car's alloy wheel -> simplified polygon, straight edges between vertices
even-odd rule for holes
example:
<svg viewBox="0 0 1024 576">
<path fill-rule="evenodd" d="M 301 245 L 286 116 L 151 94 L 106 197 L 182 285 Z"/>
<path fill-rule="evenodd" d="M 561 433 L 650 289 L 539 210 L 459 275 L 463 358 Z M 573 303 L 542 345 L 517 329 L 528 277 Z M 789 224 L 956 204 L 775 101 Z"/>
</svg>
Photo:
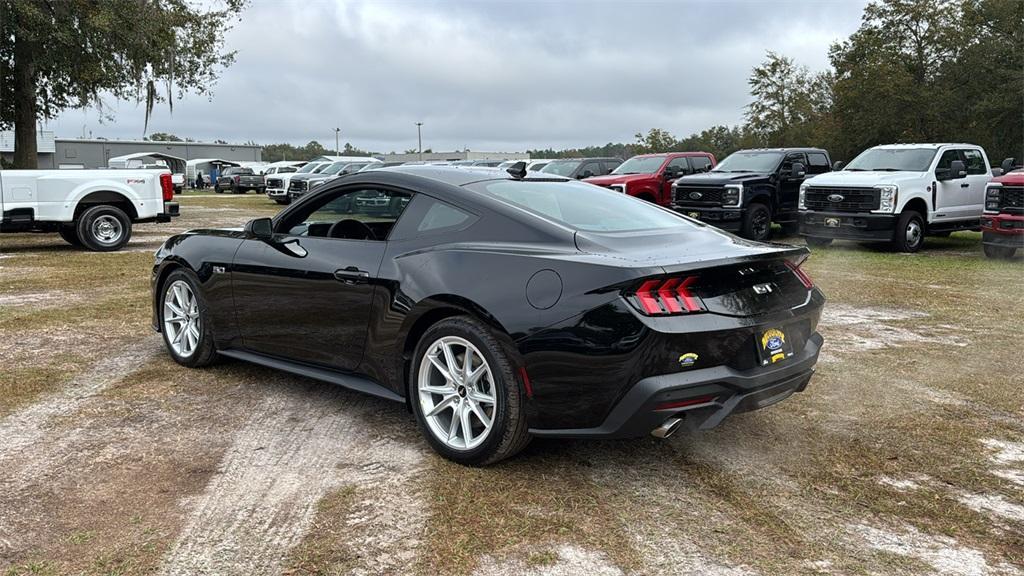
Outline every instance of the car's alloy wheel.
<svg viewBox="0 0 1024 576">
<path fill-rule="evenodd" d="M 183 359 L 190 358 L 195 352 L 199 344 L 202 327 L 198 301 L 189 284 L 183 280 L 177 280 L 169 285 L 165 293 L 163 305 L 163 326 L 168 344 L 175 353 Z"/>
<path fill-rule="evenodd" d="M 417 399 L 431 434 L 448 448 L 461 451 L 474 449 L 485 441 L 493 429 L 496 410 L 496 393 L 493 375 L 486 359 L 474 345 L 464 338 L 453 336 L 446 336 L 432 342 L 427 349 L 417 377 Z"/>
</svg>

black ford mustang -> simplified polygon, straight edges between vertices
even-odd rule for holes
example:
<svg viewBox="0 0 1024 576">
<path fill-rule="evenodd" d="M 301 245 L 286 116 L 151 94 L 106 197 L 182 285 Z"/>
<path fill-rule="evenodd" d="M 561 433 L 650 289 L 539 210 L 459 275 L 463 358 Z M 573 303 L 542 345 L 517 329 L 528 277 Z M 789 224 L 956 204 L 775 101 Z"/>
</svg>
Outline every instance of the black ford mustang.
<svg viewBox="0 0 1024 576">
<path fill-rule="evenodd" d="M 433 448 L 446 457 L 467 464 L 487 464 L 514 455 L 533 436 L 616 438 L 714 427 L 730 414 L 764 407 L 806 388 L 823 341 L 815 330 L 825 298 L 800 268 L 806 249 L 748 242 L 652 204 L 588 184 L 560 178 L 521 178 L 493 170 L 408 166 L 342 176 L 273 217 L 250 221 L 244 229 L 198 230 L 171 237 L 157 253 L 153 274 L 154 324 L 177 363 L 192 367 L 207 365 L 222 355 L 315 378 L 408 404 Z"/>
</svg>

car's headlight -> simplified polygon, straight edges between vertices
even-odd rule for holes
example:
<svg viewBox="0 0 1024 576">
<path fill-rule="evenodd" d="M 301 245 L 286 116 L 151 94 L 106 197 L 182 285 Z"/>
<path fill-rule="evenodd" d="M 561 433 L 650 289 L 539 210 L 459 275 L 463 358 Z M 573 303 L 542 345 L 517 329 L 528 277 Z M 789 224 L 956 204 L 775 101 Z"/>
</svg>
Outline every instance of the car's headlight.
<svg viewBox="0 0 1024 576">
<path fill-rule="evenodd" d="M 985 200 L 985 210 L 988 211 L 998 212 L 999 208 L 999 194 L 1002 187 L 1001 183 L 992 183 L 987 186 Z"/>
<path fill-rule="evenodd" d="M 725 185 L 722 200 L 722 206 L 739 206 L 742 200 L 743 188 L 743 184 Z"/>
<path fill-rule="evenodd" d="M 883 185 L 875 187 L 879 191 L 880 201 L 878 211 L 883 212 L 894 212 L 897 204 L 898 187 L 895 185 Z"/>
<path fill-rule="evenodd" d="M 805 199 L 806 191 L 808 187 L 808 183 L 804 182 L 799 188 L 798 203 L 798 210 L 806 210 Z"/>
</svg>

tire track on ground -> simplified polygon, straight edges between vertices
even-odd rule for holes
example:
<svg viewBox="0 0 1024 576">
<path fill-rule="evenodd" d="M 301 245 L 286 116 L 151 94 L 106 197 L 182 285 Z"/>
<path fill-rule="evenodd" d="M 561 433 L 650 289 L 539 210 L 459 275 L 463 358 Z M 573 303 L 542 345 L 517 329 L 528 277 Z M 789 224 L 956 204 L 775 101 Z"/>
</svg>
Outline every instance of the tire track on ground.
<svg viewBox="0 0 1024 576">
<path fill-rule="evenodd" d="M 346 523 L 353 528 L 349 543 L 364 564 L 361 573 L 384 573 L 401 571 L 415 554 L 427 511 L 413 481 L 422 467 L 424 448 L 412 439 L 416 429 L 400 405 L 360 395 L 333 386 L 285 377 L 280 380 L 259 383 L 263 396 L 246 423 L 236 432 L 215 476 L 201 496 L 185 504 L 189 511 L 185 527 L 164 561 L 162 573 L 170 575 L 199 574 L 280 574 L 289 551 L 300 542 L 314 520 L 319 500 L 329 492 L 346 485 L 356 485 L 362 501 L 356 504 Z"/>
</svg>

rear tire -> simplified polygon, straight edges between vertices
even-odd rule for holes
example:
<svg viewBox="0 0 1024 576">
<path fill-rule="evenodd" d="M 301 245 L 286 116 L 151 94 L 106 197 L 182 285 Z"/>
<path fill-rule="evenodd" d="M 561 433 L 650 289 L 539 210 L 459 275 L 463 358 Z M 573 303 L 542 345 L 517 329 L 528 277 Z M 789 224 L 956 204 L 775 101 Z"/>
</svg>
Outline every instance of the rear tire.
<svg viewBox="0 0 1024 576">
<path fill-rule="evenodd" d="M 507 345 L 490 329 L 476 320 L 466 317 L 452 317 L 434 324 L 423 335 L 415 348 L 409 384 L 410 402 L 422 432 L 433 449 L 445 458 L 464 465 L 483 466 L 511 457 L 523 449 L 530 440 L 525 411 L 525 398 Z M 468 369 L 465 364 L 467 357 L 471 358 Z"/>
<path fill-rule="evenodd" d="M 1013 258 L 1017 249 L 1014 247 L 1002 246 L 983 244 L 983 251 L 986 257 L 994 259 L 1008 260 Z"/>
<path fill-rule="evenodd" d="M 771 211 L 766 205 L 759 203 L 752 203 L 748 207 L 743 216 L 741 235 L 745 238 L 756 241 L 763 242 L 767 241 L 770 237 L 771 233 Z"/>
<path fill-rule="evenodd" d="M 74 224 L 70 224 L 68 225 L 62 225 L 58 232 L 62 239 L 72 246 L 81 247 L 82 243 L 79 238 Z"/>
<path fill-rule="evenodd" d="M 171 273 L 163 283 L 158 302 L 159 319 L 163 340 L 168 351 L 174 361 L 186 367 L 197 368 L 209 365 L 216 361 L 218 357 L 214 344 L 213 331 L 209 321 L 210 315 L 207 303 L 200 289 L 197 279 L 190 271 L 179 269 Z"/>
<path fill-rule="evenodd" d="M 106 205 L 97 205 L 87 209 L 79 216 L 75 226 L 78 239 L 84 247 L 92 251 L 107 252 L 119 250 L 129 242 L 131 236 L 132 224 L 128 216 L 118 207 Z"/>
<path fill-rule="evenodd" d="M 808 236 L 805 238 L 807 246 L 814 247 L 827 247 L 833 242 L 833 238 L 826 238 L 818 237 Z"/>
<path fill-rule="evenodd" d="M 923 219 L 918 212 L 912 210 L 908 210 L 903 212 L 898 220 L 892 243 L 894 249 L 899 252 L 910 253 L 917 252 L 923 246 L 925 230 Z"/>
</svg>

